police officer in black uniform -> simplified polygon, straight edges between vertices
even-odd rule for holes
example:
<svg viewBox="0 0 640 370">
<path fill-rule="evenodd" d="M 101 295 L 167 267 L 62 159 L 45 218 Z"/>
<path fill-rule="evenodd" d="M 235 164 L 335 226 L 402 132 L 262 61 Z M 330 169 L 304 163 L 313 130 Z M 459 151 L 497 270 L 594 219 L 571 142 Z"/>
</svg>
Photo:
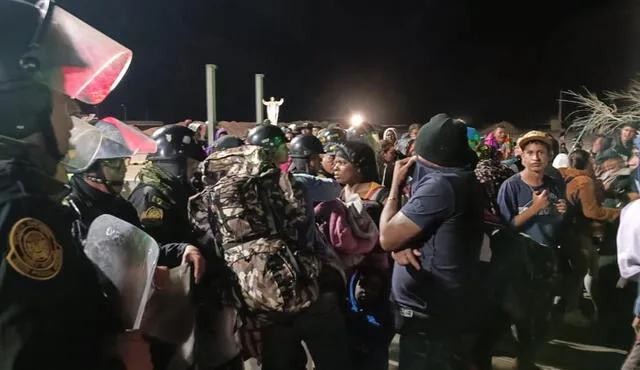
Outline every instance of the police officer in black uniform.
<svg viewBox="0 0 640 370">
<path fill-rule="evenodd" d="M 290 142 L 289 155 L 292 161 L 289 171 L 293 173 L 305 173 L 311 175 L 316 176 L 321 168 L 321 160 L 320 155 L 325 154 L 322 144 L 319 139 L 311 135 L 301 135 L 296 137 Z"/>
<path fill-rule="evenodd" d="M 188 198 L 196 193 L 190 181 L 196 171 L 198 163 L 204 160 L 206 156 L 204 149 L 196 139 L 195 132 L 187 127 L 179 125 L 167 125 L 159 129 L 152 134 L 152 139 L 156 141 L 157 151 L 146 158 L 150 161 L 137 175 L 138 184 L 129 196 L 129 200 L 137 211 L 144 230 L 160 244 L 165 244 L 181 242 L 195 242 L 192 232 L 192 228 L 188 218 Z M 175 346 L 157 341 L 151 341 L 154 369 L 164 369 L 168 365 L 175 350 Z"/>
<path fill-rule="evenodd" d="M 138 148 L 130 148 L 119 129 L 106 122 L 100 121 L 95 126 L 81 122 L 76 122 L 72 139 L 76 156 L 72 159 L 66 161 L 68 171 L 73 173 L 70 183 L 72 192 L 66 197 L 64 202 L 72 208 L 77 215 L 77 219 L 74 223 L 74 232 L 79 240 L 84 240 L 91 224 L 97 217 L 103 214 L 109 214 L 140 228 L 144 228 L 133 205 L 120 195 L 123 188 L 128 161 L 134 150 L 138 153 L 145 153 Z M 193 262 L 196 281 L 198 281 L 204 267 L 204 261 L 197 248 L 186 243 L 170 243 L 160 246 L 160 255 L 158 265 L 172 268 L 184 263 Z M 148 137 L 148 143 L 137 142 L 138 147 L 155 147 L 154 142 Z M 127 126 L 120 126 L 122 130 L 132 131 L 130 135 L 142 134 Z M 86 155 L 90 158 L 82 158 L 82 154 Z"/>
<path fill-rule="evenodd" d="M 162 244 L 185 241 L 189 243 L 193 239 L 187 213 L 187 203 L 190 196 L 195 194 L 195 190 L 191 185 L 189 180 L 193 175 L 198 164 L 206 158 L 205 150 L 195 141 L 195 133 L 187 127 L 176 125 L 167 125 L 154 132 L 151 138 L 156 141 L 157 149 L 155 154 L 148 156 L 149 163 L 139 172 L 137 179 L 139 183 L 129 196 L 129 200 L 137 210 L 141 221 L 147 232 L 157 241 Z"/>
<path fill-rule="evenodd" d="M 317 136 L 323 146 L 325 154 L 321 154 L 321 166 L 317 174 L 320 177 L 329 178 L 333 178 L 333 161 L 335 158 L 335 152 L 338 144 L 344 144 L 347 140 L 347 131 L 337 128 L 329 128 L 324 130 Z"/>
<path fill-rule="evenodd" d="M 148 350 L 144 342 L 135 340 L 135 334 L 118 334 L 118 325 L 101 291 L 96 272 L 80 246 L 75 243 L 71 234 L 73 215 L 60 201 L 66 192 L 66 185 L 54 179 L 58 163 L 67 150 L 71 123 L 68 110 L 71 96 L 89 103 L 98 103 L 113 87 L 115 80 L 96 87 L 86 80 L 85 90 L 72 92 L 63 88 L 81 82 L 65 74 L 61 67 L 74 67 L 76 79 L 93 67 L 90 60 L 85 60 L 80 44 L 71 42 L 77 35 L 64 34 L 69 29 L 94 30 L 51 2 L 24 0 L 0 0 L 0 146 L 0 232 L 4 241 L 0 244 L 0 369 L 117 369 L 132 368 L 149 369 Z M 126 67 L 113 66 L 114 79 L 126 71 Z M 139 353 L 142 357 L 132 360 L 131 353 Z M 80 47 L 78 54 L 71 50 L 71 45 Z M 105 36 L 107 41 L 130 52 Z M 98 52 L 102 45 L 96 43 L 93 50 Z"/>
</svg>

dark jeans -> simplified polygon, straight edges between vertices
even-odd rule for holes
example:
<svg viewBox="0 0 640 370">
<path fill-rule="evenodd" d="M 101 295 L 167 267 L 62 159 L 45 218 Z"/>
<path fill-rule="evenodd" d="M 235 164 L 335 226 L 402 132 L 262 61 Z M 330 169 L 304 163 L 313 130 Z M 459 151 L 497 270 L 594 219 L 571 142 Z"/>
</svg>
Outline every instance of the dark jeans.
<svg viewBox="0 0 640 370">
<path fill-rule="evenodd" d="M 385 304 L 365 312 L 374 316 L 378 325 L 372 324 L 365 315 L 365 313 L 360 312 L 356 313 L 348 308 L 345 309 L 345 315 L 349 345 L 350 358 L 352 366 L 352 370 L 388 370 L 389 366 L 389 345 L 390 345 L 395 333 L 393 322 L 394 320 L 390 305 Z"/>
<path fill-rule="evenodd" d="M 264 329 L 262 338 L 263 352 L 263 359 L 262 370 L 298 369 L 300 365 L 301 340 L 305 342 L 315 364 L 316 370 L 349 370 L 348 346 L 344 319 L 336 293 L 323 293 L 313 305 L 290 321 L 273 324 Z"/>
<path fill-rule="evenodd" d="M 544 268 L 544 266 L 555 266 L 555 259 L 554 250 L 541 247 L 530 251 L 535 253 L 530 254 L 533 263 L 539 273 L 534 281 L 531 281 L 526 288 L 526 297 L 523 301 L 524 312 L 524 316 L 514 320 L 517 338 L 518 362 L 518 366 L 524 369 L 533 367 L 534 362 L 536 358 L 538 346 L 548 339 L 549 319 L 553 303 L 554 290 L 558 285 L 558 276 L 554 268 Z"/>
<path fill-rule="evenodd" d="M 459 356 L 456 354 L 460 347 L 461 339 L 454 337 L 432 337 L 427 333 L 410 333 L 401 335 L 400 339 L 399 370 L 462 370 L 468 368 Z"/>
<path fill-rule="evenodd" d="M 350 350 L 350 359 L 353 365 L 352 370 L 389 370 L 389 346 L 381 344 L 377 346 L 369 345 L 367 351 Z"/>
<path fill-rule="evenodd" d="M 447 330 L 447 322 L 451 323 L 451 320 L 436 319 L 413 311 L 410 317 L 406 316 L 406 310 L 397 310 L 396 315 L 396 328 L 400 336 L 399 351 L 399 370 L 468 370 L 468 365 L 460 354 L 464 353 L 462 335 L 459 331 L 455 329 L 455 325 L 451 325 L 452 330 Z"/>
</svg>

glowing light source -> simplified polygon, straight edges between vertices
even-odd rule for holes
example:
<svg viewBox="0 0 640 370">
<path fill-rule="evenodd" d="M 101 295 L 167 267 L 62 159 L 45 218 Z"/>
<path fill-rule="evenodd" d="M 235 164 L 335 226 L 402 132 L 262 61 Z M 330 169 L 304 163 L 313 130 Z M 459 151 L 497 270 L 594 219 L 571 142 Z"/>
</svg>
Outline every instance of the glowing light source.
<svg viewBox="0 0 640 370">
<path fill-rule="evenodd" d="M 355 127 L 361 126 L 364 121 L 364 119 L 362 115 L 358 114 L 353 114 L 350 120 L 351 125 Z"/>
</svg>

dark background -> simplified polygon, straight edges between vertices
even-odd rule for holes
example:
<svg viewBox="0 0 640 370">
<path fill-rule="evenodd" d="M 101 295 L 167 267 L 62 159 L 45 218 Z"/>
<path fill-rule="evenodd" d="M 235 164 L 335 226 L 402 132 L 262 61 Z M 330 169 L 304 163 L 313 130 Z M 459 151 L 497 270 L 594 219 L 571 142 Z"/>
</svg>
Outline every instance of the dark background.
<svg viewBox="0 0 640 370">
<path fill-rule="evenodd" d="M 522 127 L 541 123 L 556 115 L 559 90 L 585 87 L 595 91 L 624 88 L 640 69 L 640 4 L 636 1 L 551 0 L 523 1 L 404 0 L 381 2 L 358 0 L 181 0 L 98 0 L 59 0 L 68 10 L 133 50 L 134 60 L 130 71 L 116 90 L 98 109 L 101 115 L 111 114 L 122 118 L 121 104 L 126 104 L 129 119 L 147 119 L 173 122 L 187 118 L 206 120 L 204 63 L 217 63 L 218 120 L 254 120 L 254 73 L 265 73 L 265 97 L 285 97 L 279 120 L 348 118 L 352 112 L 360 112 L 372 123 L 403 124 L 426 121 L 434 113 L 445 112 L 470 118 L 475 126 L 506 119 Z"/>
</svg>

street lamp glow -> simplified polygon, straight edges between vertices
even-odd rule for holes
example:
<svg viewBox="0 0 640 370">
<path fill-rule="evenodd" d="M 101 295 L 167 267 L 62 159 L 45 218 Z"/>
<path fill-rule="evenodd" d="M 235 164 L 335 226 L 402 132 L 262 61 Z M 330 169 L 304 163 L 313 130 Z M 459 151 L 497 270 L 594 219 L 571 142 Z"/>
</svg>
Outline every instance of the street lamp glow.
<svg viewBox="0 0 640 370">
<path fill-rule="evenodd" d="M 355 114 L 351 117 L 350 121 L 351 125 L 355 127 L 361 126 L 364 121 L 364 118 L 359 114 Z"/>
</svg>

